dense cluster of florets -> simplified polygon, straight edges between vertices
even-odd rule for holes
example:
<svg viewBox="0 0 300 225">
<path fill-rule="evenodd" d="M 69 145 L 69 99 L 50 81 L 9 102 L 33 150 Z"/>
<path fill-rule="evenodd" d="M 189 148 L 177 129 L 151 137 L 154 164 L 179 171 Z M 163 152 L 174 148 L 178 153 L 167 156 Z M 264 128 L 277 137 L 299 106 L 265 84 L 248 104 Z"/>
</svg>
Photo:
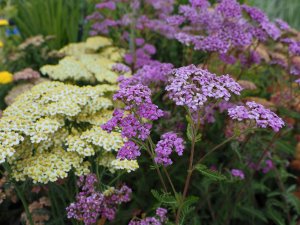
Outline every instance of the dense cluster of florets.
<svg viewBox="0 0 300 225">
<path fill-rule="evenodd" d="M 122 137 L 128 140 L 124 145 L 118 152 L 118 158 L 123 159 L 128 159 L 130 160 L 135 159 L 140 155 L 139 146 L 132 140 L 135 138 L 142 140 L 146 140 L 150 134 L 150 129 L 152 128 L 152 124 L 146 121 L 153 121 L 163 116 L 163 111 L 159 109 L 156 105 L 152 103 L 151 96 L 151 90 L 147 87 L 143 85 L 138 83 L 133 85 L 122 85 L 121 87 L 114 96 L 114 100 L 118 100 L 122 101 L 125 105 L 124 110 L 116 109 L 113 114 L 113 118 L 105 124 L 101 126 L 105 131 L 111 132 L 117 128 L 121 130 Z"/>
<path fill-rule="evenodd" d="M 161 164 L 165 166 L 171 165 L 172 164 L 172 160 L 170 158 L 171 153 L 172 155 L 173 150 L 180 156 L 182 156 L 184 148 L 184 143 L 183 139 L 177 136 L 178 135 L 172 132 L 170 132 L 162 135 L 161 139 L 157 144 L 155 150 L 156 155 L 155 159 L 156 163 Z"/>
<path fill-rule="evenodd" d="M 218 76 L 209 72 L 206 70 L 198 68 L 193 65 L 189 65 L 191 66 L 182 67 L 174 70 L 172 75 L 170 77 L 166 89 L 168 92 L 170 98 L 178 105 L 186 106 L 193 111 L 199 110 L 204 104 L 210 100 L 215 103 L 218 100 L 223 100 L 228 101 L 233 94 L 239 95 L 242 87 L 230 77 L 227 75 Z"/>
<path fill-rule="evenodd" d="M 108 95 L 118 88 L 113 85 L 103 85 L 80 87 L 73 85 L 69 85 L 58 82 L 43 82 L 17 98 L 15 102 L 3 112 L 3 116 L 0 121 L 0 147 L 1 151 L 0 158 L 1 163 L 7 161 L 13 170 L 12 176 L 17 180 L 25 180 L 28 176 L 35 182 L 45 183 L 67 177 L 69 171 L 75 169 L 76 174 L 81 175 L 89 172 L 89 163 L 86 157 L 97 155 L 101 155 L 106 152 L 117 152 L 123 145 L 123 139 L 119 133 L 115 132 L 109 134 L 102 130 L 99 126 L 108 121 L 111 117 L 113 104 Z M 137 168 L 136 162 L 131 168 L 124 165 L 110 165 L 110 169 L 117 169 L 122 168 L 130 171 Z"/>
<path fill-rule="evenodd" d="M 112 46 L 112 42 L 110 39 L 98 36 L 100 37 L 96 37 L 88 38 L 86 42 L 81 43 L 71 44 L 67 46 L 60 50 L 61 53 L 65 55 L 65 57 L 59 61 L 58 65 L 46 65 L 41 68 L 42 73 L 49 76 L 52 80 L 67 81 L 83 81 L 91 83 L 100 82 L 117 83 L 118 75 L 113 69 L 114 64 L 120 60 L 121 60 L 125 52 L 123 49 L 117 48 Z"/>
<path fill-rule="evenodd" d="M 167 220 L 167 215 L 166 217 L 167 211 L 165 208 L 157 208 L 156 211 L 156 215 L 153 217 L 148 217 L 141 219 L 135 219 L 130 221 L 128 225 L 164 225 Z"/>
<path fill-rule="evenodd" d="M 253 102 L 247 102 L 245 106 L 236 106 L 229 109 L 228 108 L 228 113 L 229 115 L 232 119 L 240 121 L 245 120 L 253 120 L 255 121 L 257 126 L 263 128 L 270 127 L 276 132 L 285 125 L 282 119 L 278 117 L 275 113 L 266 108 L 260 104 Z"/>
<path fill-rule="evenodd" d="M 79 221 L 83 221 L 85 225 L 89 225 L 97 223 L 97 219 L 103 217 L 109 220 L 113 220 L 115 218 L 118 205 L 130 201 L 131 197 L 131 189 L 125 185 L 124 185 L 119 189 L 112 187 L 103 192 L 96 191 L 96 186 L 98 182 L 96 175 L 90 174 L 85 177 L 80 177 L 79 180 L 78 185 L 81 190 L 76 197 L 76 202 L 70 204 L 67 209 L 68 218 L 73 218 Z"/>
</svg>

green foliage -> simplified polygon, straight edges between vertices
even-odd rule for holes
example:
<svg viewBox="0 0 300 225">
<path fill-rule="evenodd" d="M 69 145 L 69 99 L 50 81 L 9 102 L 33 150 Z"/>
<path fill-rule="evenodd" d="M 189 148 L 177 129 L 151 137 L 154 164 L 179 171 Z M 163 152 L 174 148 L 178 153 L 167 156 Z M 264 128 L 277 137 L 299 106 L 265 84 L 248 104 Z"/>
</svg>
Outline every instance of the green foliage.
<svg viewBox="0 0 300 225">
<path fill-rule="evenodd" d="M 14 0 L 14 3 L 17 9 L 17 15 L 13 18 L 17 26 L 20 30 L 21 35 L 24 39 L 33 36 L 41 34 L 45 36 L 52 35 L 55 37 L 50 46 L 56 49 L 61 47 L 66 44 L 71 42 L 75 42 L 82 38 L 82 25 L 84 17 L 83 13 L 86 6 L 86 1 L 80 0 L 70 0 L 66 1 L 62 0 L 52 0 L 48 1 L 42 0 Z"/>
<path fill-rule="evenodd" d="M 208 168 L 206 168 L 208 167 L 202 164 L 197 164 L 195 167 L 196 170 L 206 177 L 214 181 L 223 181 L 227 180 L 227 177 L 226 176 L 222 174 L 217 171 L 212 170 Z"/>
</svg>

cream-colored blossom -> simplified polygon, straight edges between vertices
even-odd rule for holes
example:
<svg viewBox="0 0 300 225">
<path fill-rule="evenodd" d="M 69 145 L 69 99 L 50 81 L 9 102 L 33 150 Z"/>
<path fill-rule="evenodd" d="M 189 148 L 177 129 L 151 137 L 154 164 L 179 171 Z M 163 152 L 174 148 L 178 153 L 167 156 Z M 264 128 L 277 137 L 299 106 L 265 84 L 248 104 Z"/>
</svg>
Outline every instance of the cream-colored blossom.
<svg viewBox="0 0 300 225">
<path fill-rule="evenodd" d="M 102 130 L 99 126 L 95 126 L 90 130 L 88 130 L 83 133 L 82 132 L 81 139 L 86 140 L 86 141 L 102 148 L 106 151 L 118 151 L 123 145 L 123 138 L 122 138 L 120 133 L 115 132 L 107 133 L 108 132 Z"/>
<path fill-rule="evenodd" d="M 12 176 L 17 180 L 23 181 L 29 179 L 36 183 L 44 183 L 56 181 L 58 179 L 62 179 L 68 176 L 69 171 L 74 170 L 75 174 L 80 175 L 89 173 L 90 162 L 87 160 L 92 160 L 102 155 L 107 152 L 116 152 L 123 146 L 123 139 L 119 133 L 114 133 L 109 134 L 101 129 L 98 124 L 102 124 L 106 122 L 111 118 L 113 109 L 113 103 L 109 97 L 117 89 L 117 85 L 101 85 L 80 87 L 75 85 L 66 84 L 59 82 L 51 82 L 47 81 L 34 86 L 31 90 L 20 95 L 15 99 L 14 103 L 3 112 L 3 116 L 0 120 L 0 163 L 7 162 L 11 167 L 13 172 Z M 107 164 L 110 170 L 115 170 L 111 164 Z M 114 160 L 114 155 L 110 162 Z"/>
<path fill-rule="evenodd" d="M 137 160 L 129 160 L 125 159 L 125 160 L 116 159 L 116 158 L 113 154 L 109 153 L 105 153 L 99 157 L 98 160 L 98 164 L 100 165 L 108 168 L 110 172 L 114 173 L 115 172 L 119 170 L 124 170 L 129 173 L 130 172 L 134 171 L 139 168 L 139 166 Z"/>
<path fill-rule="evenodd" d="M 66 56 L 62 59 L 61 59 L 57 65 L 46 65 L 41 68 L 41 72 L 45 75 L 48 75 L 51 79 L 55 80 L 64 81 L 68 80 L 73 81 L 81 81 L 88 82 L 92 84 L 104 82 L 107 82 L 113 84 L 117 82 L 118 74 L 112 70 L 112 66 L 117 62 L 121 62 L 126 50 L 111 46 L 113 40 L 103 37 L 100 36 L 88 38 L 86 42 L 73 44 L 73 42 L 59 51 Z"/>
</svg>

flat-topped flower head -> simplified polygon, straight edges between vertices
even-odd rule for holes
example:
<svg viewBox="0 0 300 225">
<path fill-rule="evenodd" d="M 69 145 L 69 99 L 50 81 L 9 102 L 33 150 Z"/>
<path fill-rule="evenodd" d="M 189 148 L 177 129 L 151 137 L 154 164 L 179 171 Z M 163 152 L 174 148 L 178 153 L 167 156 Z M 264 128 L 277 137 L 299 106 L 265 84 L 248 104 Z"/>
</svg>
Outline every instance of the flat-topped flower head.
<svg viewBox="0 0 300 225">
<path fill-rule="evenodd" d="M 192 111 L 196 111 L 200 109 L 208 100 L 223 100 L 228 101 L 233 94 L 240 95 L 240 92 L 243 88 L 228 75 L 218 76 L 206 70 L 198 68 L 194 65 L 189 66 L 183 67 L 173 70 L 173 73 L 170 77 L 166 89 L 168 92 L 169 96 L 176 104 L 189 107 Z"/>
<path fill-rule="evenodd" d="M 236 106 L 228 109 L 228 113 L 229 115 L 232 119 L 240 121 L 245 120 L 254 120 L 256 123 L 257 127 L 264 128 L 270 127 L 276 132 L 278 132 L 284 125 L 284 121 L 273 112 L 271 110 L 267 109 L 262 105 L 254 102 L 247 102 L 245 106 Z"/>
<path fill-rule="evenodd" d="M 135 84 L 137 85 L 132 85 L 122 86 L 120 90 L 114 95 L 114 100 L 119 100 L 123 101 L 126 105 L 126 109 L 130 109 L 131 108 L 135 106 L 133 105 L 140 105 L 143 103 L 151 103 L 151 97 L 150 99 L 151 94 L 151 90 L 148 87 L 141 84 Z"/>
</svg>

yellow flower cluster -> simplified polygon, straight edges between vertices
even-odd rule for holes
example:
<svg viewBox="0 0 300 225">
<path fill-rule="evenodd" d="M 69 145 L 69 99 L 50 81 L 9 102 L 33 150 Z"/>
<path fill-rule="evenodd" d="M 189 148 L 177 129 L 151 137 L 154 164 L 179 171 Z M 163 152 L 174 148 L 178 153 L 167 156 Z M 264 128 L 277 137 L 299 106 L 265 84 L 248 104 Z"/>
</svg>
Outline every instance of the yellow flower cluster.
<svg viewBox="0 0 300 225">
<path fill-rule="evenodd" d="M 139 168 L 139 166 L 137 162 L 137 160 L 131 160 L 123 159 L 125 160 L 116 159 L 116 158 L 113 154 L 109 153 L 105 153 L 98 158 L 98 164 L 100 165 L 108 168 L 110 172 L 114 173 L 117 170 L 124 170 L 129 173 Z"/>
<path fill-rule="evenodd" d="M 109 134 L 101 130 L 100 125 L 104 123 L 111 118 L 113 105 L 110 99 L 111 93 L 117 90 L 117 85 L 101 85 L 80 87 L 75 85 L 66 84 L 59 82 L 52 82 L 46 81 L 35 86 L 29 91 L 18 96 L 12 105 L 11 105 L 3 112 L 3 116 L 0 120 L 0 163 L 8 162 L 13 171 L 12 176 L 17 180 L 24 180 L 29 178 L 36 182 L 44 183 L 56 181 L 58 179 L 67 177 L 69 171 L 74 170 L 77 175 L 87 174 L 89 171 L 90 160 L 94 158 L 103 158 L 106 162 L 109 169 L 113 171 L 120 169 L 121 170 L 131 171 L 139 167 L 136 161 L 124 161 L 116 162 L 115 156 L 111 152 L 119 151 L 123 144 L 123 139 L 119 133 L 113 133 Z M 111 159 L 107 161 L 106 153 L 111 153 Z"/>
<path fill-rule="evenodd" d="M 2 71 L 1 73 L 0 71 L 0 84 L 7 84 L 12 82 L 13 80 L 13 75 L 10 73 L 6 71 Z"/>
<path fill-rule="evenodd" d="M 47 65 L 42 67 L 41 70 L 42 73 L 47 75 L 54 80 L 64 81 L 68 80 L 73 81 L 83 81 L 92 83 L 101 82 L 116 83 L 118 76 L 119 75 L 112 70 L 112 66 L 117 62 L 121 60 L 125 52 L 124 49 L 117 48 L 112 46 L 112 40 L 104 37 L 99 36 L 97 37 L 92 37 L 88 38 L 86 42 L 82 43 L 76 43 L 70 44 L 59 51 L 66 56 L 59 61 L 58 65 Z"/>
</svg>

